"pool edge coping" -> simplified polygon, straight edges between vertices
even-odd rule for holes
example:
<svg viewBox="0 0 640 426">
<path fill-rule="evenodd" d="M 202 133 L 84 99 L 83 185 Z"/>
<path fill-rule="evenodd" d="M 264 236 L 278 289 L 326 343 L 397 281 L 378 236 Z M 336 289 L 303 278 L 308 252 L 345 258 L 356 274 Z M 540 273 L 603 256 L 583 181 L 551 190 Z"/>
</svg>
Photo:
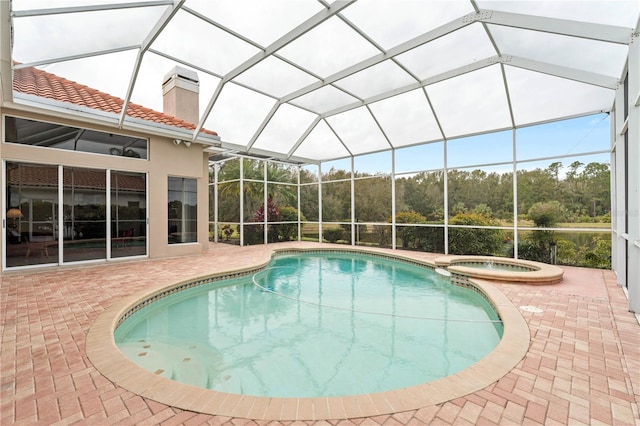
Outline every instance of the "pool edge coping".
<svg viewBox="0 0 640 426">
<path fill-rule="evenodd" d="M 163 285 L 157 288 L 142 290 L 115 302 L 99 315 L 87 332 L 85 347 L 87 357 L 96 369 L 116 385 L 136 394 L 163 404 L 185 410 L 208 414 L 262 420 L 324 420 L 366 417 L 412 410 L 439 404 L 480 390 L 492 384 L 512 370 L 524 357 L 529 348 L 530 334 L 528 326 L 517 308 L 503 293 L 490 283 L 469 279 L 470 283 L 486 297 L 496 310 L 504 325 L 503 337 L 495 349 L 475 364 L 452 375 L 415 386 L 377 393 L 342 397 L 296 398 L 281 398 L 259 397 L 225 393 L 181 383 L 157 375 L 140 367 L 124 355 L 115 344 L 114 331 L 126 312 L 153 296 L 191 282 L 254 271 L 266 267 L 269 260 L 245 268 L 235 269 Z M 362 248 L 300 248 L 272 249 L 270 258 L 284 252 L 337 251 L 371 254 L 408 261 L 433 268 L 437 267 L 436 262 L 414 258 L 410 253 L 397 254 Z"/>
</svg>

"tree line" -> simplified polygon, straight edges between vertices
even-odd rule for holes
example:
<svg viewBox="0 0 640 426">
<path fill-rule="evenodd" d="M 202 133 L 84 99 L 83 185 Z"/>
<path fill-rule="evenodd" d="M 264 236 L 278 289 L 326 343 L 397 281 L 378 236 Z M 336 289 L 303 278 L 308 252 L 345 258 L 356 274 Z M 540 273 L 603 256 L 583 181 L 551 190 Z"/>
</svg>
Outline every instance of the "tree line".
<svg viewBox="0 0 640 426">
<path fill-rule="evenodd" d="M 516 171 L 518 225 L 542 228 L 572 226 L 590 227 L 592 223 L 610 224 L 610 173 L 608 164 L 596 162 L 584 163 L 575 161 L 566 166 L 558 160 L 545 168 L 523 169 Z M 513 176 L 512 171 L 498 172 L 482 170 L 451 169 L 447 171 L 448 207 L 449 224 L 471 226 L 513 226 L 514 213 Z M 396 217 L 398 245 L 405 248 L 432 251 L 442 251 L 444 236 L 441 228 L 420 227 L 416 224 L 444 224 L 445 171 L 440 170 L 395 177 Z M 590 266 L 610 267 L 610 236 L 606 232 L 594 239 L 585 247 L 562 238 L 555 232 L 538 230 L 523 234 L 518 247 L 519 256 L 533 260 Z M 244 159 L 244 220 L 250 222 L 264 204 L 265 190 L 270 201 L 277 207 L 297 208 L 297 168 L 267 162 L 267 188 L 262 183 L 265 171 L 261 161 Z M 354 177 L 355 220 L 372 224 L 391 223 L 391 176 L 357 173 Z M 499 229 L 483 229 L 451 228 L 449 238 L 450 253 L 512 255 L 514 251 L 509 234 Z M 339 169 L 331 169 L 322 174 L 322 211 L 323 223 L 351 221 L 351 172 Z M 219 221 L 239 222 L 239 160 L 226 163 L 219 171 Z M 302 167 L 300 171 L 300 212 L 308 221 L 318 221 L 318 177 Z M 371 226 L 360 228 L 359 236 L 377 245 L 390 245 L 389 226 Z M 350 241 L 350 226 L 342 226 L 342 232 L 329 233 L 333 239 L 336 235 Z M 547 219 L 541 220 L 540 211 L 547 211 Z M 596 257 L 586 251 L 597 251 Z"/>
</svg>

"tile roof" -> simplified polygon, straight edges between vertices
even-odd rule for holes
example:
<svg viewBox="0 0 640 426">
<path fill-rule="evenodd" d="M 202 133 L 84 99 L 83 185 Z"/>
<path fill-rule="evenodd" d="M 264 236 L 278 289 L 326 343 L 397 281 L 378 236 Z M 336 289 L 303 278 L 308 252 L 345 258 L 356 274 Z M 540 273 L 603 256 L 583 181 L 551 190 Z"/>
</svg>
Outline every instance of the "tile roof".
<svg viewBox="0 0 640 426">
<path fill-rule="evenodd" d="M 31 67 L 14 70 L 13 86 L 15 91 L 22 93 L 50 99 L 99 110 L 111 113 L 120 114 L 124 101 L 119 98 L 53 74 Z M 130 102 L 127 109 L 127 115 L 131 117 L 190 130 L 195 130 L 195 124 L 174 117 Z M 214 131 L 203 129 L 200 132 L 211 135 L 218 135 Z"/>
</svg>

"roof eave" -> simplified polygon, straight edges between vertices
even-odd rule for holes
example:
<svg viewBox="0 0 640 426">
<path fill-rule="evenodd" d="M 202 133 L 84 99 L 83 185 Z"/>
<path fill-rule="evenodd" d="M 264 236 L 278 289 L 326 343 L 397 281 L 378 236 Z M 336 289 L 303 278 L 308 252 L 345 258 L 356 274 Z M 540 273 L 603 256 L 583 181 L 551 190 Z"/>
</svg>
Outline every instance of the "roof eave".
<svg viewBox="0 0 640 426">
<path fill-rule="evenodd" d="M 3 108 L 9 108 L 21 111 L 53 116 L 60 119 L 81 120 L 85 123 L 141 132 L 156 136 L 178 139 L 192 140 L 193 130 L 186 129 L 127 116 L 121 128 L 118 124 L 120 115 L 73 104 L 13 91 L 13 102 L 3 102 Z M 193 142 L 208 146 L 220 146 L 220 136 L 200 133 Z"/>
</svg>

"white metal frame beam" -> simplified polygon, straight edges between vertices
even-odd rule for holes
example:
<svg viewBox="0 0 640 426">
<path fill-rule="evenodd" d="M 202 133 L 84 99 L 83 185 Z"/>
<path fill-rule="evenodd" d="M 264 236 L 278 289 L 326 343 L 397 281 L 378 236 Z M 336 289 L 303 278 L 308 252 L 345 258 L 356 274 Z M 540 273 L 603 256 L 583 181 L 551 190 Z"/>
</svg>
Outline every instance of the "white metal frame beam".
<svg viewBox="0 0 640 426">
<path fill-rule="evenodd" d="M 166 10 L 156 23 L 145 39 L 141 44 L 131 76 L 130 81 L 123 104 L 118 124 L 118 127 L 122 128 L 130 101 L 144 55 L 151 45 L 157 38 L 164 29 L 179 10 L 186 0 L 177 0 L 172 2 L 172 7 Z M 195 141 L 197 133 L 193 136 L 193 141 Z"/>
<path fill-rule="evenodd" d="M 224 76 L 217 87 L 193 133 L 194 141 L 199 131 L 203 128 L 204 124 L 225 84 L 268 57 L 273 55 L 278 51 L 313 29 L 356 1 L 354 0 L 338 0 L 326 9 L 319 12 L 277 40 L 260 52 L 239 65 Z M 249 149 L 255 140 L 255 136 L 247 148 Z"/>
<path fill-rule="evenodd" d="M 414 48 L 453 32 L 474 22 L 472 18 L 476 14 L 471 14 L 454 20 L 393 48 L 344 69 L 315 83 L 310 84 L 283 97 L 277 102 L 281 104 L 287 103 L 294 99 L 323 87 L 334 83 L 339 80 L 366 69 L 406 52 Z M 252 147 L 260 134 L 261 130 L 254 134 L 247 147 L 248 151 Z M 265 117 L 265 122 L 269 122 L 273 116 L 272 114 Z M 354 30 L 359 31 L 358 29 L 352 27 Z"/>
<path fill-rule="evenodd" d="M 618 79 L 613 77 L 572 68 L 548 63 L 516 56 L 506 54 L 499 60 L 503 64 L 538 72 L 579 82 L 614 90 L 618 87 Z"/>
<path fill-rule="evenodd" d="M 9 1 L 0 1 L 0 89 L 1 95 L 0 99 L 2 103 L 6 102 L 13 103 L 13 75 L 12 62 L 13 64 L 11 38 L 12 40 L 12 21 Z"/>
<path fill-rule="evenodd" d="M 473 21 L 468 20 L 469 15 L 452 21 L 390 49 L 384 53 L 379 54 L 355 64 L 329 76 L 319 82 L 308 85 L 281 98 L 280 102 L 285 103 L 325 86 L 356 73 L 364 70 L 396 56 L 451 33 L 473 23 Z"/>
<path fill-rule="evenodd" d="M 504 80 L 504 66 L 508 65 L 615 90 L 617 83 L 615 78 L 501 53 L 492 37 L 489 24 L 601 41 L 618 44 L 630 44 L 634 30 L 624 27 L 480 9 L 475 0 L 471 0 L 475 12 L 462 16 L 392 48 L 386 51 L 341 13 L 356 0 L 341 0 L 331 3 L 319 1 L 325 8 L 266 47 L 187 7 L 184 0 L 156 0 L 152 1 L 132 1 L 126 3 L 11 11 L 9 2 L 2 2 L 2 22 L 10 22 L 13 17 L 27 17 L 136 8 L 168 6 L 165 12 L 140 46 L 125 46 L 107 50 L 51 59 L 13 66 L 16 69 L 139 49 L 118 122 L 118 127 L 123 127 L 128 107 L 144 54 L 148 51 L 167 57 L 221 79 L 191 137 L 195 141 L 226 83 L 231 82 L 273 98 L 276 104 L 265 118 L 244 149 L 259 152 L 252 147 L 281 105 L 322 87 L 333 84 L 339 80 L 376 65 L 388 59 L 394 61 L 396 56 L 475 23 L 482 24 L 498 56 L 468 64 L 421 81 L 405 69 L 417 82 L 348 105 L 319 115 L 290 149 L 286 155 L 290 157 L 321 119 L 368 104 L 495 64 L 500 63 Z M 189 13 L 259 49 L 258 53 L 223 76 L 173 58 L 151 49 L 151 45 L 179 10 Z M 296 63 L 281 57 L 276 52 L 334 16 L 337 17 L 372 44 L 381 53 L 323 79 Z M 237 76 L 270 56 L 278 58 L 320 80 L 278 99 L 234 80 Z M 11 50 L 9 34 L 11 25 L 2 25 L 2 62 L 0 69 L 2 80 L 2 99 L 11 103 L 13 99 Z M 640 97 L 635 101 L 636 105 L 640 102 Z"/>
<path fill-rule="evenodd" d="M 401 87 L 331 110 L 320 115 L 323 119 L 335 115 L 376 102 L 420 88 L 453 78 L 497 64 L 508 65 L 579 82 L 615 90 L 618 84 L 618 80 L 611 77 L 538 61 L 532 60 L 511 55 L 502 55 L 485 58 L 439 74 L 424 80 Z"/>
<path fill-rule="evenodd" d="M 501 53 L 486 26 L 487 23 L 502 25 L 569 36 L 585 38 L 621 44 L 629 44 L 633 30 L 623 27 L 525 15 L 487 10 L 479 10 L 475 13 L 472 13 L 447 23 L 424 34 L 345 69 L 317 82 L 286 95 L 278 101 L 278 106 L 325 86 L 330 85 L 341 79 L 378 64 L 410 50 L 476 22 L 481 22 L 499 55 L 472 63 L 440 74 L 419 82 L 386 92 L 370 98 L 341 107 L 320 115 L 324 118 L 422 87 L 426 86 L 498 63 L 517 67 L 614 90 L 619 82 L 616 78 L 571 68 Z M 266 117 L 245 148 L 249 151 L 277 110 L 275 107 Z M 342 19 L 355 30 L 360 31 L 347 20 Z M 300 145 L 300 141 L 294 145 L 294 149 Z"/>
<path fill-rule="evenodd" d="M 137 49 L 141 46 L 137 45 L 129 45 L 131 46 L 126 46 L 98 51 L 93 51 L 80 54 L 53 58 L 27 63 L 18 64 L 14 65 L 14 69 L 21 69 L 40 66 L 69 61 L 93 57 L 105 55 L 127 51 Z"/>
<path fill-rule="evenodd" d="M 50 15 L 102 11 L 124 9 L 147 7 L 164 6 L 172 5 L 175 2 L 172 0 L 155 0 L 157 1 L 135 2 L 112 4 L 103 4 L 83 6 L 52 8 L 15 11 L 11 14 L 15 17 L 33 17 Z"/>
<path fill-rule="evenodd" d="M 478 20 L 485 23 L 543 32 L 620 44 L 629 44 L 634 29 L 616 26 L 553 18 L 498 11 L 490 10 L 480 10 Z"/>
</svg>

